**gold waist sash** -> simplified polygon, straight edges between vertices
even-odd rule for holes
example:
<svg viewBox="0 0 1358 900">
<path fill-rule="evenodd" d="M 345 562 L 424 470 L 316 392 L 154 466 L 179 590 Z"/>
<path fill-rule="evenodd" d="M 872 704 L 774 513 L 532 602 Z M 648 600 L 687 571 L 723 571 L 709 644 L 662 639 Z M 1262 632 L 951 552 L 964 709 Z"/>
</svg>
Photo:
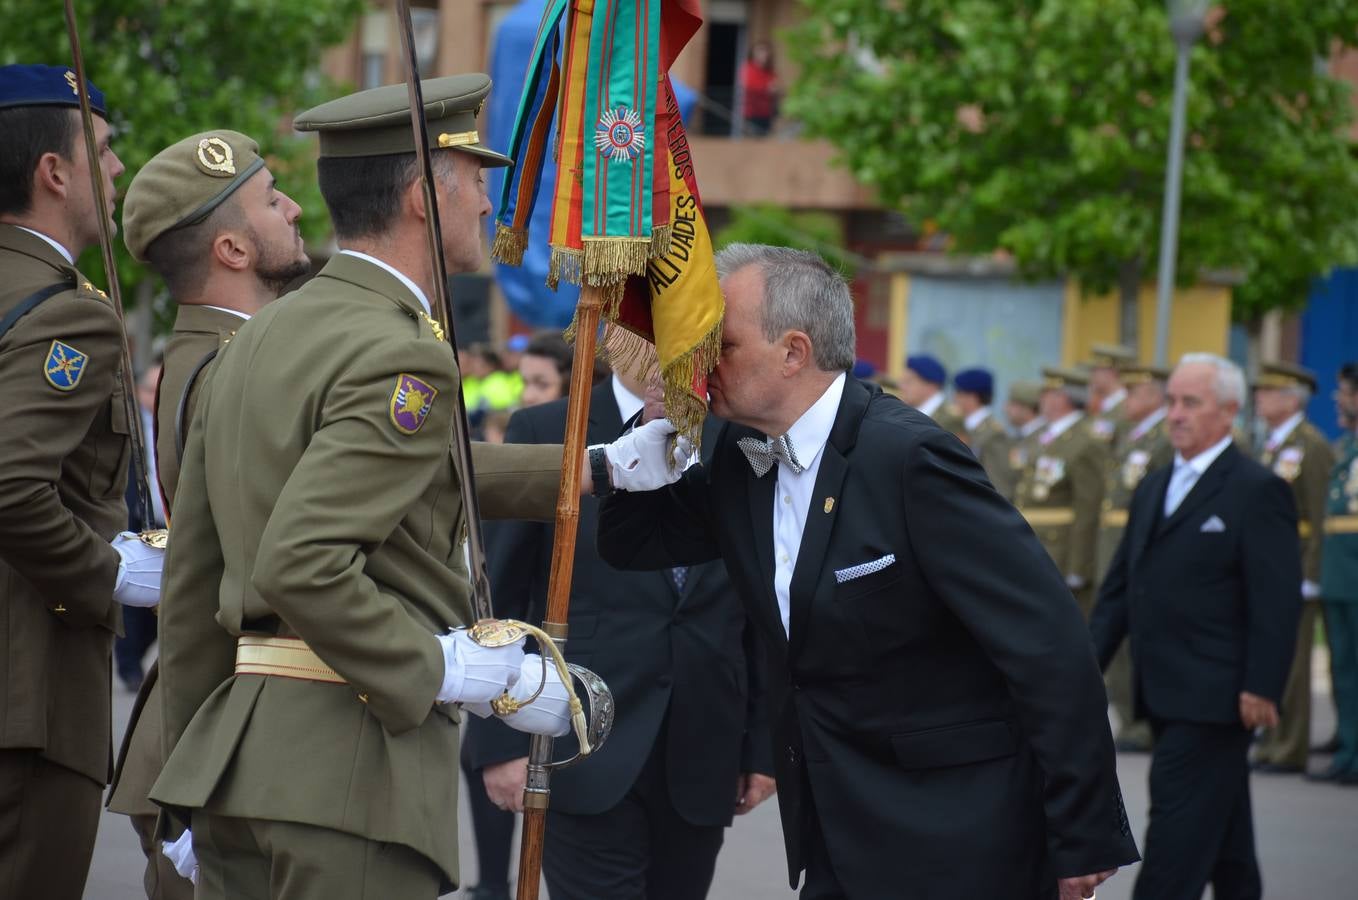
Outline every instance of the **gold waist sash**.
<svg viewBox="0 0 1358 900">
<path fill-rule="evenodd" d="M 302 639 L 253 635 L 244 635 L 238 638 L 235 667 L 236 675 L 248 674 L 269 675 L 297 679 L 341 684 L 346 683 L 344 678 L 323 662 Z"/>
<path fill-rule="evenodd" d="M 1349 534 L 1358 533 L 1358 515 L 1329 516 L 1325 522 L 1324 530 L 1326 534 Z"/>
<path fill-rule="evenodd" d="M 1073 524 L 1075 517 L 1074 509 L 1069 507 L 1062 508 L 1042 508 L 1020 510 L 1023 516 L 1032 527 L 1057 526 L 1069 525 Z"/>
<path fill-rule="evenodd" d="M 1129 510 L 1110 509 L 1103 512 L 1101 518 L 1101 526 L 1111 528 L 1126 528 L 1129 518 Z"/>
</svg>

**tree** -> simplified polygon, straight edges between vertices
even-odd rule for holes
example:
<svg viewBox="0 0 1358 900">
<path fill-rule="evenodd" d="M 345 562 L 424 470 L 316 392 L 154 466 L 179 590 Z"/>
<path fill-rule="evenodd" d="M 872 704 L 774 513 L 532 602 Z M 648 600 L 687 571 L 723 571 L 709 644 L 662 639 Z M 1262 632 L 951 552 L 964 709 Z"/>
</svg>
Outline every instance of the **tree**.
<svg viewBox="0 0 1358 900">
<path fill-rule="evenodd" d="M 128 170 L 118 183 L 124 191 L 133 174 L 156 152 L 195 132 L 221 127 L 243 132 L 258 140 L 280 187 L 303 206 L 303 233 L 312 238 L 324 235 L 329 225 L 316 185 L 313 140 L 293 135 L 285 116 L 336 94 L 317 71 L 322 51 L 346 37 L 365 5 L 364 0 L 81 0 L 76 4 L 86 74 L 106 95 L 115 136 L 113 147 Z M 30 0 L 0 0 L 0 65 L 19 62 L 71 65 L 70 49 L 60 2 L 35 4 Z M 138 295 L 137 287 L 155 284 L 153 272 L 133 261 L 117 239 L 119 279 L 129 303 Z M 85 272 L 100 272 L 97 249 L 81 262 Z"/>
<path fill-rule="evenodd" d="M 1175 54 L 1162 0 L 805 0 L 809 16 L 787 43 L 803 69 L 786 106 L 812 134 L 834 142 L 853 173 L 917 221 L 934 220 L 964 252 L 1009 251 L 1027 276 L 1075 275 L 1088 290 L 1122 289 L 1124 300 L 1156 270 Z M 1234 0 L 1210 13 L 1208 35 L 1193 48 L 1178 273 L 1188 283 L 1203 269 L 1230 268 L 1243 272 L 1246 281 L 1234 292 L 1237 317 L 1304 304 L 1311 279 L 1335 265 L 1358 261 L 1358 167 L 1347 135 L 1353 116 L 1347 85 L 1324 74 L 1323 62 L 1337 46 L 1358 43 L 1358 5 L 1344 0 Z"/>
<path fill-rule="evenodd" d="M 748 243 L 790 247 L 818 252 L 833 266 L 844 272 L 852 272 L 856 267 L 844 248 L 842 231 L 839 221 L 831 214 L 811 211 L 797 212 L 775 205 L 759 204 L 731 207 L 729 222 L 715 233 L 713 240 L 715 249 L 719 250 L 733 243 Z"/>
</svg>

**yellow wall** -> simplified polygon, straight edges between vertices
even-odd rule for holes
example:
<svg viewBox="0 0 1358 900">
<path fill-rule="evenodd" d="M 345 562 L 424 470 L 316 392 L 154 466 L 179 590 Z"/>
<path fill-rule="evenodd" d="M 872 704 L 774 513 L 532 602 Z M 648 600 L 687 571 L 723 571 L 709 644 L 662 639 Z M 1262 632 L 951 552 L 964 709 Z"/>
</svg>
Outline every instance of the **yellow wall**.
<svg viewBox="0 0 1358 900">
<path fill-rule="evenodd" d="M 1172 366 L 1177 359 L 1187 352 L 1208 352 L 1225 355 L 1228 348 L 1230 321 L 1231 292 L 1228 286 L 1201 285 L 1177 290 L 1172 303 L 1167 363 Z M 1082 296 L 1077 282 L 1071 278 L 1066 284 L 1063 318 L 1062 361 L 1065 366 L 1088 360 L 1092 343 L 1119 343 L 1119 316 L 1117 295 Z M 1154 354 L 1156 317 L 1156 288 L 1152 285 L 1143 285 L 1138 298 L 1139 359 L 1143 362 L 1152 362 Z"/>
</svg>

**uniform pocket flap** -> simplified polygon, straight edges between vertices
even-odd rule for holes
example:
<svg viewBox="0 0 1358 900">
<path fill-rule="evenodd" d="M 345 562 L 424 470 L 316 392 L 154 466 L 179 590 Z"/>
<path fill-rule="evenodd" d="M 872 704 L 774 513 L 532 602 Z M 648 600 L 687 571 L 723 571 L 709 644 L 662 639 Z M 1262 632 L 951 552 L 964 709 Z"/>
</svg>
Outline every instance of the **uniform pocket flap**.
<svg viewBox="0 0 1358 900">
<path fill-rule="evenodd" d="M 989 720 L 891 736 L 890 741 L 898 762 L 904 769 L 921 769 L 963 765 L 1011 755 L 1017 751 L 1017 741 L 1008 723 L 1002 720 Z"/>
</svg>

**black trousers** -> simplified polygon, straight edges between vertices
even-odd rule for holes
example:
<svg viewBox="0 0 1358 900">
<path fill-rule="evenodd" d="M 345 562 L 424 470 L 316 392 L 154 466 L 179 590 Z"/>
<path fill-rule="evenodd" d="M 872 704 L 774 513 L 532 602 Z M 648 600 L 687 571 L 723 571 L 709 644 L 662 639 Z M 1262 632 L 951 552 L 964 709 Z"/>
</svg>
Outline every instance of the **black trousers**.
<svg viewBox="0 0 1358 900">
<path fill-rule="evenodd" d="M 847 896 L 839 882 L 832 866 L 818 816 L 813 808 L 804 831 L 802 843 L 805 867 L 803 881 L 797 900 L 846 900 Z M 812 803 L 809 784 L 802 794 L 803 803 Z"/>
<path fill-rule="evenodd" d="M 464 741 L 462 757 L 462 770 L 466 779 L 478 864 L 478 885 L 489 887 L 508 886 L 509 871 L 516 815 L 496 807 L 488 796 L 483 778 L 483 772 L 470 766 Z"/>
<path fill-rule="evenodd" d="M 724 826 L 697 826 L 680 817 L 671 803 L 665 768 L 665 731 L 663 727 L 634 785 L 614 808 L 598 815 L 574 815 L 549 808 L 543 862 L 543 868 L 551 900 L 701 900 L 707 896 L 713 878 L 716 858 L 724 839 Z M 736 786 L 732 784 L 733 807 Z"/>
<path fill-rule="evenodd" d="M 1212 884 L 1214 900 L 1257 900 L 1262 897 L 1262 885 L 1254 846 L 1247 755 L 1251 734 L 1241 726 L 1152 720 L 1155 741 L 1149 778 L 1150 812 L 1142 866 L 1134 890 L 1134 900 L 1200 900 L 1208 883 Z"/>
</svg>

